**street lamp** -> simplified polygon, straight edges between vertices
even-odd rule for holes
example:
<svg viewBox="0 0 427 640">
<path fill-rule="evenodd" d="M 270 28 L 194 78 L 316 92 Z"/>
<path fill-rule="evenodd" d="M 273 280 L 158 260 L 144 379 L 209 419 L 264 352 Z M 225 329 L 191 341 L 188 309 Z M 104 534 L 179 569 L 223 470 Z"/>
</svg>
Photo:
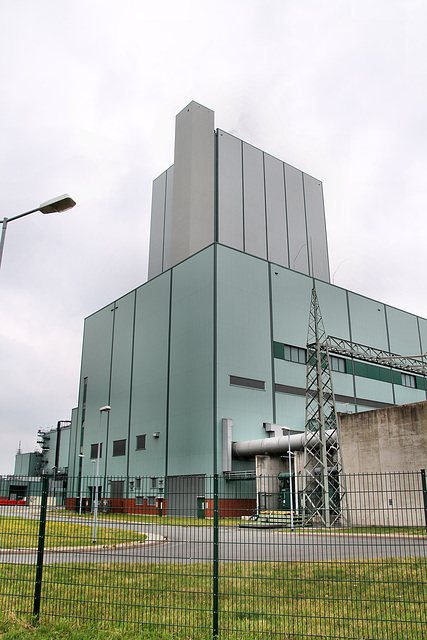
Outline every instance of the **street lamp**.
<svg viewBox="0 0 427 640">
<path fill-rule="evenodd" d="M 97 542 L 96 541 L 97 521 L 98 508 L 99 494 L 99 470 L 100 448 L 100 435 L 101 431 L 102 415 L 105 411 L 107 413 L 111 410 L 110 406 L 106 405 L 99 409 L 100 415 L 98 431 L 98 439 L 97 456 L 96 465 L 95 496 L 94 511 L 93 534 L 93 543 Z"/>
<path fill-rule="evenodd" d="M 74 207 L 77 203 L 67 194 L 54 198 L 41 204 L 36 208 L 9 218 L 5 217 L 2 221 L 2 228 L 0 244 L 0 268 L 2 259 L 4 245 L 6 232 L 8 223 L 15 220 L 26 216 L 38 211 L 44 214 L 48 214 L 57 212 L 58 213 L 65 211 Z"/>
<path fill-rule="evenodd" d="M 80 478 L 79 497 L 79 516 L 81 516 L 82 512 L 82 489 L 83 477 L 82 468 L 80 468 Z M 81 462 L 83 462 L 84 454 L 78 454 L 78 456 L 81 460 Z"/>
<path fill-rule="evenodd" d="M 293 500 L 292 472 L 291 457 L 291 441 L 290 443 L 291 429 L 288 427 L 282 427 L 283 432 L 286 431 L 288 432 L 288 462 L 289 478 L 290 500 L 291 524 L 291 529 L 293 532 L 294 526 Z"/>
</svg>

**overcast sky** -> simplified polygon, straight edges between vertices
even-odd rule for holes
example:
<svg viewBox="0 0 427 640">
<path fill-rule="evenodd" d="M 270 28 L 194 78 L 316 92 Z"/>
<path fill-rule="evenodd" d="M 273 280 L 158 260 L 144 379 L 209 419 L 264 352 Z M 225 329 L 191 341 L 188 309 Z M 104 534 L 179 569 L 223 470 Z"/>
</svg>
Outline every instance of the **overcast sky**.
<svg viewBox="0 0 427 640">
<path fill-rule="evenodd" d="M 35 214 L 9 224 L 0 277 L 0 473 L 12 473 L 19 441 L 24 451 L 35 450 L 37 428 L 55 426 L 58 420 L 68 420 L 77 400 L 83 318 L 146 281 L 152 180 L 173 163 L 174 117 L 191 99 L 215 110 L 215 125 L 322 180 L 324 189 L 331 269 L 336 284 L 425 317 L 427 165 L 426 51 L 427 4 L 421 0 L 171 0 L 156 3 L 139 0 L 13 0 L 0 0 L 0 182 L 0 219 L 24 212 L 55 196 L 67 192 L 78 202 L 74 209 L 61 215 Z"/>
</svg>

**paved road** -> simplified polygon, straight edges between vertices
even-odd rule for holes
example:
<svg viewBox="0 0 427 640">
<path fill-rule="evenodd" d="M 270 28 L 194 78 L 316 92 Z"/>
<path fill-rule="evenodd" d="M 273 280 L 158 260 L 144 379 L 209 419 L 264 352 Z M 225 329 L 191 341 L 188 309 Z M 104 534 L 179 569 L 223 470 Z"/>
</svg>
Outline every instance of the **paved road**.
<svg viewBox="0 0 427 640">
<path fill-rule="evenodd" d="M 240 529 L 236 527 L 219 527 L 219 560 L 224 561 L 311 561 L 318 562 L 336 560 L 359 560 L 372 558 L 427 557 L 427 537 L 386 535 L 341 534 L 336 531 L 321 533 L 314 531 L 291 532 L 287 530 L 255 529 Z M 148 536 L 146 544 L 117 548 L 101 548 L 93 546 L 82 549 L 56 550 L 52 552 L 46 551 L 44 559 L 45 564 L 79 562 L 128 562 L 132 563 L 163 562 L 193 563 L 213 560 L 213 529 L 209 527 L 188 527 L 157 524 L 153 525 L 99 521 L 99 527 L 111 527 L 144 533 Z M 35 552 L 10 552 L 0 551 L 0 563 L 34 564 L 36 559 Z M 50 515 L 50 519 L 65 520 Z M 71 521 L 82 522 L 77 518 Z"/>
</svg>

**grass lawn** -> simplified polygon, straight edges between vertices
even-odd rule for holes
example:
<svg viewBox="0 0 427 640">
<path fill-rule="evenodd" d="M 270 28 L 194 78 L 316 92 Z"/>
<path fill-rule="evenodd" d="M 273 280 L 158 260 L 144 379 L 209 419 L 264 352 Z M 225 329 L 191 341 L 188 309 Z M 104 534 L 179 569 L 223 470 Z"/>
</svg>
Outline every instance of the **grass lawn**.
<svg viewBox="0 0 427 640">
<path fill-rule="evenodd" d="M 0 517 L 0 549 L 37 549 L 38 541 L 39 521 L 18 517 Z M 89 524 L 49 521 L 46 528 L 45 549 L 64 547 L 78 547 L 93 544 L 93 527 Z M 103 527 L 98 527 L 96 541 L 97 545 L 110 545 L 135 542 L 143 542 L 146 536 L 136 532 Z"/>
<path fill-rule="evenodd" d="M 340 638 L 403 640 L 427 640 L 425 620 L 427 576 L 425 559 L 406 559 L 367 561 L 221 563 L 219 579 L 219 639 L 226 640 L 278 639 L 282 640 Z M 87 564 L 49 565 L 44 566 L 41 608 L 41 622 L 67 617 L 70 630 L 77 634 L 80 627 L 90 629 L 83 638 L 132 638 L 206 640 L 212 635 L 212 563 L 179 564 L 111 564 Z M 20 565 L 0 565 L 0 592 L 7 595 L 0 597 L 1 609 L 5 615 L 22 617 L 32 612 L 35 567 Z M 93 623 L 102 626 L 108 635 L 93 635 Z M 118 629 L 117 636 L 112 635 L 112 628 Z M 70 633 L 67 638 L 81 638 Z"/>
</svg>

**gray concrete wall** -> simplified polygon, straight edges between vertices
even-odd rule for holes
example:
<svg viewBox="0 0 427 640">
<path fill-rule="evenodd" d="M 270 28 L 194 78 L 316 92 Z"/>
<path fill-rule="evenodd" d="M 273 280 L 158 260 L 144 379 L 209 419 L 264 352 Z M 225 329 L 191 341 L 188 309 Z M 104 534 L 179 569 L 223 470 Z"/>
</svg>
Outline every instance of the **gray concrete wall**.
<svg viewBox="0 0 427 640">
<path fill-rule="evenodd" d="M 370 524 L 388 526 L 424 526 L 425 519 L 420 470 L 426 467 L 427 457 L 427 401 L 353 414 L 339 414 L 343 463 L 347 484 L 347 498 L 353 524 Z"/>
</svg>

